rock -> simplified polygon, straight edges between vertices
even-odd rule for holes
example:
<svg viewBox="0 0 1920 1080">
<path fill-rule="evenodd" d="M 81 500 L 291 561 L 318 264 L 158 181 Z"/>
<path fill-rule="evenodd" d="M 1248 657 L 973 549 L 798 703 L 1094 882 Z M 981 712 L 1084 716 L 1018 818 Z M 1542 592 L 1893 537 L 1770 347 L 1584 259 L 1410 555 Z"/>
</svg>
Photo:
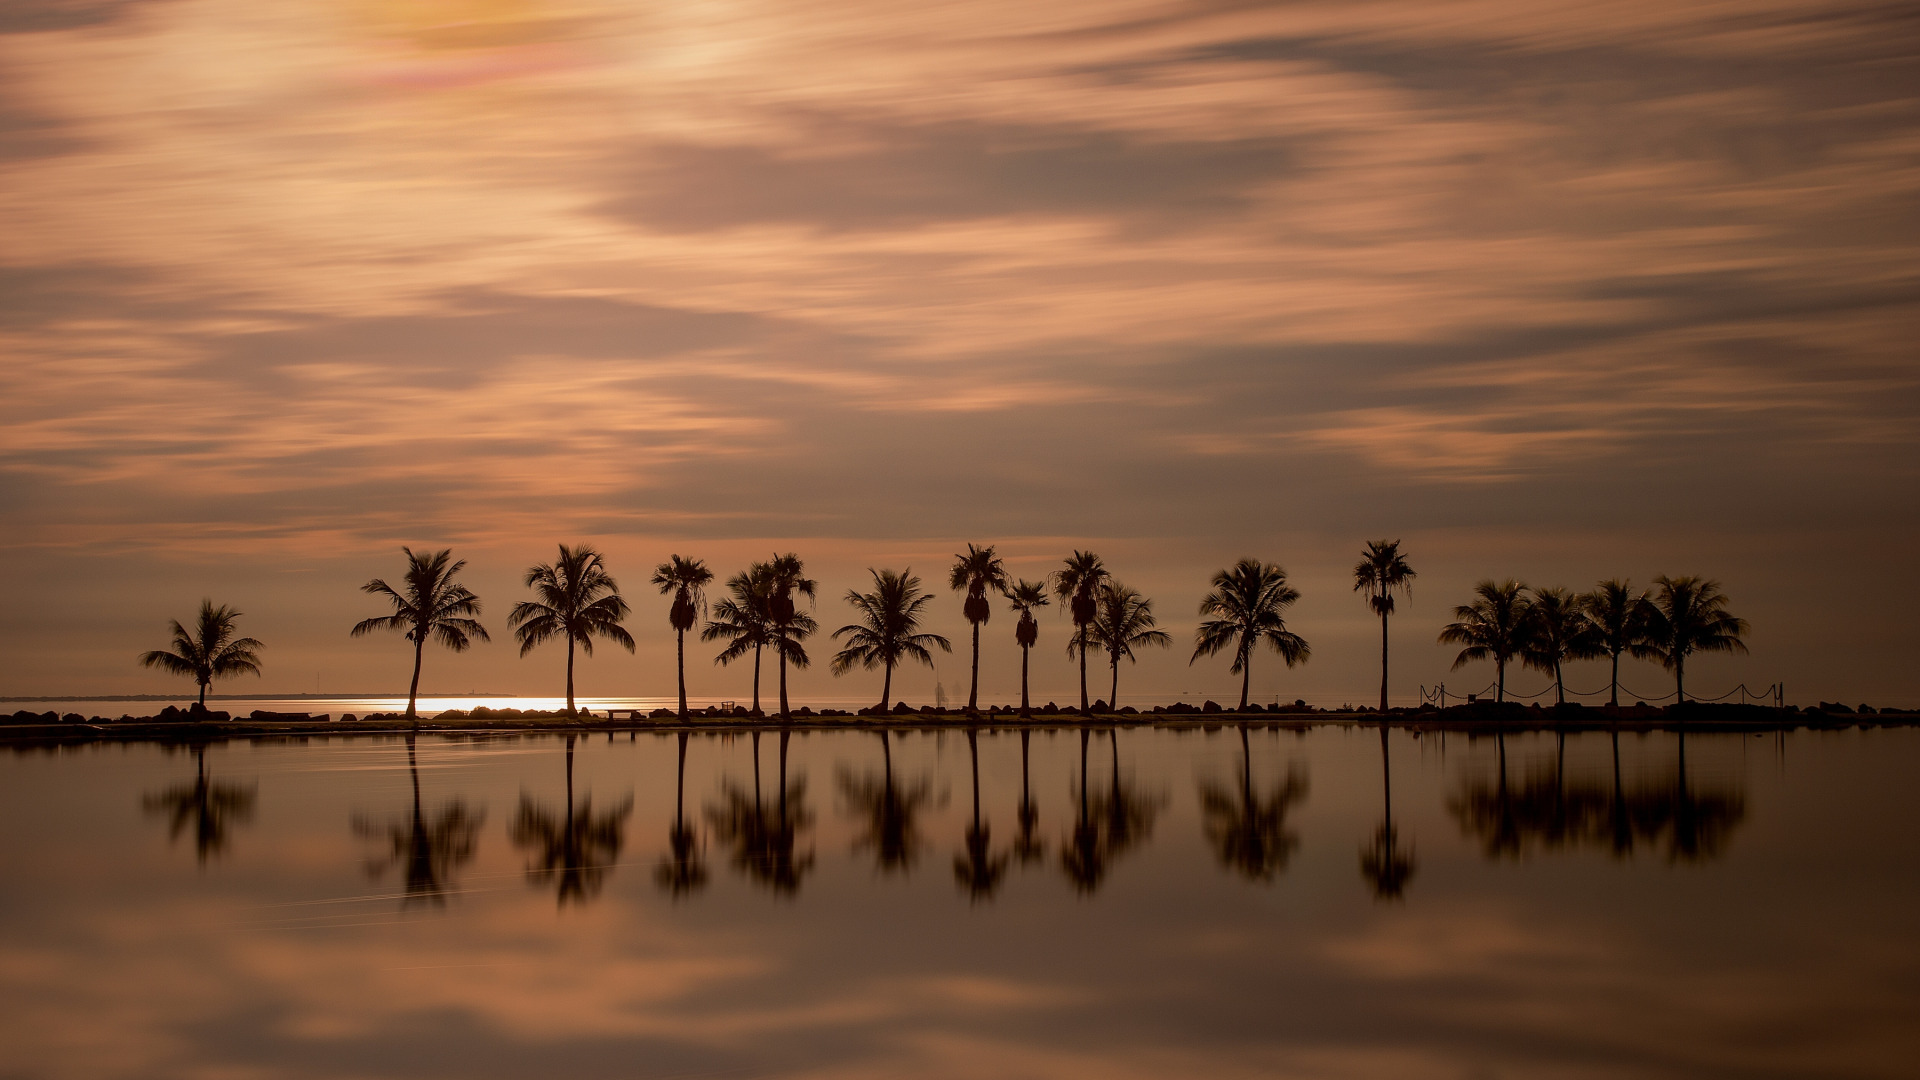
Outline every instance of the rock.
<svg viewBox="0 0 1920 1080">
<path fill-rule="evenodd" d="M 1822 712 L 1838 714 L 1853 714 L 1854 710 L 1843 704 L 1838 703 L 1820 702 L 1817 707 Z"/>
<path fill-rule="evenodd" d="M 1107 702 L 1103 699 L 1096 699 L 1089 707 L 1088 712 L 1096 714 L 1101 713 L 1107 713 L 1112 711 Z"/>
<path fill-rule="evenodd" d="M 1200 708 L 1203 713 L 1219 713 L 1223 711 L 1222 707 L 1215 701 L 1207 699 Z"/>
<path fill-rule="evenodd" d="M 897 703 L 891 711 L 894 715 L 903 716 L 913 715 L 917 711 L 902 701 Z"/>
<path fill-rule="evenodd" d="M 1254 702 L 1250 702 L 1239 711 L 1245 713 L 1252 713 L 1256 714 L 1265 712 L 1262 706 Z"/>
<path fill-rule="evenodd" d="M 1119 713 L 1125 715 L 1137 715 L 1139 711 L 1138 709 L 1132 706 L 1126 706 L 1118 710 Z"/>
</svg>

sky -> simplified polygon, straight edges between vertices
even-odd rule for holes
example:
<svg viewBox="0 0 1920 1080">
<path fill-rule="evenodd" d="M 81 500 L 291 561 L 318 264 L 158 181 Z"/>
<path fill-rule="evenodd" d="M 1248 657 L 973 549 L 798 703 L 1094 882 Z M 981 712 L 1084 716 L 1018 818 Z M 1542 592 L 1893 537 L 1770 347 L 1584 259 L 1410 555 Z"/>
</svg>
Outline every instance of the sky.
<svg viewBox="0 0 1920 1080">
<path fill-rule="evenodd" d="M 1121 671 L 1122 704 L 1238 693 L 1225 658 L 1188 664 L 1196 607 L 1212 572 L 1246 555 L 1282 564 L 1303 594 L 1287 620 L 1314 648 L 1303 667 L 1255 660 L 1256 698 L 1363 704 L 1378 694 L 1378 627 L 1350 582 L 1363 543 L 1397 537 L 1420 576 L 1393 623 L 1395 702 L 1491 682 L 1486 664 L 1455 671 L 1434 634 L 1483 577 L 1583 588 L 1602 578 L 1715 577 L 1751 626 L 1750 653 L 1689 668 L 1699 693 L 1785 681 L 1788 699 L 1920 704 L 1912 625 L 1920 399 L 1920 18 L 1905 4 L 1782 2 L 943 3 L 462 0 L 13 0 L 0 9 L 0 396 L 0 695 L 173 692 L 180 682 L 133 663 L 206 596 L 246 612 L 241 629 L 267 642 L 265 675 L 217 689 L 346 693 L 405 689 L 405 642 L 346 636 L 379 606 L 357 586 L 401 573 L 401 546 L 455 549 L 496 640 L 464 655 L 430 655 L 424 690 L 557 694 L 562 650 L 518 658 L 504 624 L 526 568 L 567 542 L 597 545 L 635 606 L 636 655 L 604 646 L 579 674 L 584 695 L 671 694 L 673 641 L 647 575 L 671 552 L 703 558 L 723 576 L 778 550 L 799 553 L 822 583 L 817 618 L 835 628 L 870 567 L 912 568 L 940 593 L 932 622 L 957 651 L 896 683 L 910 702 L 965 691 L 966 626 L 944 570 L 966 543 L 996 544 L 1016 574 L 1037 578 L 1083 547 L 1148 596 L 1176 644 Z M 1043 619 L 1033 679 L 1039 700 L 1077 698 L 1057 611 Z M 1018 656 L 1004 606 L 984 629 L 983 695 L 1017 696 Z M 832 678 L 820 662 L 794 681 L 801 701 L 878 698 L 878 674 Z M 700 645 L 688 667 L 692 693 L 746 698 L 747 671 L 715 668 Z M 1670 676 L 1634 662 L 1627 686 L 1662 695 Z M 1570 675 L 1577 691 L 1605 683 L 1602 664 Z"/>
</svg>

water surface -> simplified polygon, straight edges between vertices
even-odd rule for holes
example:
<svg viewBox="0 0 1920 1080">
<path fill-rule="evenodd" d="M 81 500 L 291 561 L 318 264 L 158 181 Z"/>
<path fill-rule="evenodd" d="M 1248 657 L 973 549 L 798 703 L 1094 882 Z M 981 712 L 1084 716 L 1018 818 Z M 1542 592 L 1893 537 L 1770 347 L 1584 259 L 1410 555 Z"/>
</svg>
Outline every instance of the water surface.
<svg viewBox="0 0 1920 1080">
<path fill-rule="evenodd" d="M 1920 1053 L 1920 859 L 1914 836 L 1920 733 L 1904 729 L 1775 735 L 1409 736 L 1370 729 L 1250 730 L 855 733 L 446 739 L 343 739 L 180 748 L 121 743 L 0 755 L 0 1075 L 41 1077 L 976 1076 L 1903 1076 Z"/>
</svg>

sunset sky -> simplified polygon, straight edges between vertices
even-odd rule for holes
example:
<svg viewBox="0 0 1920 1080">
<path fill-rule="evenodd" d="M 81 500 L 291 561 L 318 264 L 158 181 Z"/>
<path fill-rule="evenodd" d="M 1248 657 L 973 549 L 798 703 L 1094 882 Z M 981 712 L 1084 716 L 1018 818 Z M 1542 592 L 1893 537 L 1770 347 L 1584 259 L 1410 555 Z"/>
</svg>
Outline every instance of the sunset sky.
<svg viewBox="0 0 1920 1080">
<path fill-rule="evenodd" d="M 0 694 L 92 694 L 186 689 L 133 663 L 206 596 L 246 611 L 242 629 L 267 641 L 265 676 L 220 691 L 404 691 L 410 657 L 398 637 L 349 640 L 346 628 L 380 608 L 356 586 L 401 571 L 400 545 L 454 548 L 486 604 L 493 645 L 428 658 L 424 690 L 558 693 L 562 648 L 518 660 L 504 624 L 525 568 L 564 541 L 599 545 L 636 608 L 637 657 L 608 647 L 580 670 L 583 695 L 670 694 L 672 639 L 647 574 L 672 551 L 703 558 L 723 576 L 777 550 L 798 552 L 822 581 L 818 618 L 831 630 L 869 566 L 911 567 L 941 591 L 936 622 L 956 654 L 895 684 L 911 702 L 965 690 L 965 624 L 943 571 L 968 541 L 998 544 L 1016 574 L 1036 578 L 1081 546 L 1150 596 L 1176 646 L 1121 672 L 1123 704 L 1238 693 L 1225 659 L 1186 664 L 1206 577 L 1244 554 L 1282 563 L 1305 595 L 1288 621 L 1315 649 L 1304 668 L 1256 660 L 1255 695 L 1336 705 L 1376 694 L 1379 634 L 1348 576 L 1365 540 L 1397 536 L 1421 576 L 1394 623 L 1396 703 L 1415 704 L 1420 684 L 1479 689 L 1487 666 L 1454 673 L 1434 633 L 1482 576 L 1583 588 L 1604 577 L 1717 577 L 1751 627 L 1751 656 L 1702 662 L 1688 685 L 1706 694 L 1785 679 L 1790 700 L 1920 704 L 1914 649 L 1920 410 L 1920 22 L 1910 5 L 1803 2 L 948 3 L 461 0 L 10 0 L 0 7 L 0 644 Z M 1065 619 L 1049 611 L 1035 655 L 1038 700 L 1073 700 Z M 1017 697 L 1013 619 L 1002 606 L 986 629 L 985 695 Z M 821 662 L 795 682 L 800 701 L 878 698 L 878 675 L 832 679 Z M 715 670 L 703 645 L 688 667 L 694 694 L 746 698 L 746 670 Z M 1663 695 L 1671 678 L 1635 662 L 1627 685 Z M 1605 682 L 1603 664 L 1580 664 L 1575 690 Z"/>
</svg>

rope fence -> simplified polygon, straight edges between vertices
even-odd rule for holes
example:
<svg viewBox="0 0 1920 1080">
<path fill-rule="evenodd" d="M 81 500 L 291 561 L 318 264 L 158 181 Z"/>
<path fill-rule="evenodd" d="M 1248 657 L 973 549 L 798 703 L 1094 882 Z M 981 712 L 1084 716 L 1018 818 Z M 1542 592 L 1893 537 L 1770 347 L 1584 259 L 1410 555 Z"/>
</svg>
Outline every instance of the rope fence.
<svg viewBox="0 0 1920 1080">
<path fill-rule="evenodd" d="M 1719 696 L 1691 695 L 1687 700 L 1708 703 L 1726 701 L 1738 695 L 1742 704 L 1760 702 L 1784 708 L 1784 682 L 1773 683 L 1755 691 L 1743 682 Z M 1464 702 L 1487 698 L 1495 693 L 1498 684 L 1492 682 L 1480 690 L 1463 693 L 1451 690 L 1443 683 L 1430 688 L 1424 685 L 1419 686 L 1422 705 L 1431 703 L 1445 709 L 1449 696 Z M 1622 697 L 1641 703 L 1658 703 L 1678 698 L 1678 690 L 1657 696 L 1634 693 L 1624 685 L 1619 688 Z M 1504 693 L 1507 700 L 1535 700 L 1554 693 L 1556 688 L 1549 683 L 1543 690 L 1529 694 L 1509 690 Z M 1568 687 L 1564 692 L 1568 698 L 1610 697 L 1613 687 L 1607 684 L 1596 690 L 1584 692 Z"/>
</svg>

